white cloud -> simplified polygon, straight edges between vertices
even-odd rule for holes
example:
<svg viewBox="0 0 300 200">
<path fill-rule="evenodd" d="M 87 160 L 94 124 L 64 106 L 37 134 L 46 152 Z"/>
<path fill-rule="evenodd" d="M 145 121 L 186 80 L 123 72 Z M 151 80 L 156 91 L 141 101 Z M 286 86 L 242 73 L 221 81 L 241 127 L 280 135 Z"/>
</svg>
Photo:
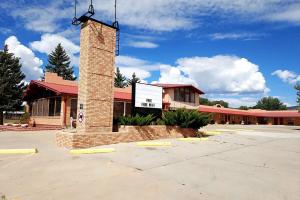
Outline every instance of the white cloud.
<svg viewBox="0 0 300 200">
<path fill-rule="evenodd" d="M 151 75 L 151 73 L 145 70 L 137 68 L 125 67 L 121 67 L 119 68 L 121 73 L 127 78 L 132 78 L 133 73 L 135 73 L 138 78 L 143 79 L 149 78 Z"/>
<path fill-rule="evenodd" d="M 300 82 L 300 75 L 288 70 L 277 70 L 273 72 L 272 75 L 276 75 L 279 78 L 284 82 L 286 82 L 292 84 L 297 84 L 295 83 Z"/>
<path fill-rule="evenodd" d="M 300 25 L 300 3 L 296 4 L 294 4 L 289 6 L 289 7 L 282 9 L 274 13 L 270 14 L 267 17 L 266 15 L 266 19 L 271 21 L 288 22 L 296 25 Z"/>
<path fill-rule="evenodd" d="M 208 93 L 233 93 L 237 94 L 248 93 L 262 93 L 268 91 L 265 79 L 263 75 L 259 70 L 259 66 L 250 62 L 247 59 L 234 56 L 229 56 L 220 55 L 212 57 L 201 57 L 181 58 L 177 60 L 178 66 L 174 67 L 169 66 L 161 69 L 161 75 L 158 82 L 191 83 Z"/>
<path fill-rule="evenodd" d="M 73 14 L 71 7 L 67 8 L 63 8 L 63 1 L 50 1 L 51 3 L 46 5 L 44 4 L 32 6 L 29 4 L 31 6 L 21 5 L 14 5 L 14 6 L 11 13 L 10 13 L 14 18 L 19 19 L 19 18 L 23 20 L 27 29 L 40 32 L 52 32 L 57 31 L 60 27 L 60 20 L 64 19 L 68 19 L 72 17 L 72 12 Z"/>
<path fill-rule="evenodd" d="M 211 40 L 256 40 L 260 37 L 264 36 L 264 34 L 252 33 L 242 32 L 244 33 L 218 33 L 210 34 L 209 36 Z"/>
<path fill-rule="evenodd" d="M 222 100 L 229 103 L 229 107 L 233 108 L 237 108 L 241 106 L 248 106 L 248 107 L 256 105 L 257 101 L 263 96 L 254 96 L 236 95 L 224 95 L 226 96 L 218 95 L 211 95 L 207 97 L 209 98 L 207 99 L 212 100 Z"/>
<path fill-rule="evenodd" d="M 129 56 L 118 56 L 116 59 L 116 66 L 120 68 L 121 73 L 128 78 L 131 78 L 133 73 L 135 73 L 138 78 L 143 79 L 149 78 L 151 75 L 151 71 L 158 70 L 159 68 L 159 64 L 154 64 L 148 61 L 144 60 Z"/>
<path fill-rule="evenodd" d="M 159 45 L 155 43 L 146 41 L 130 41 L 129 43 L 128 41 L 128 46 L 134 47 L 137 48 L 157 48 Z"/>
<path fill-rule="evenodd" d="M 71 65 L 79 66 L 79 56 L 78 54 L 80 50 L 80 47 L 68 39 L 60 35 L 56 34 L 45 34 L 41 36 L 41 40 L 39 41 L 35 41 L 30 43 L 31 48 L 36 51 L 47 54 L 50 54 L 60 42 L 61 44 L 66 51 L 67 53 L 70 57 L 71 61 Z"/>
<path fill-rule="evenodd" d="M 116 62 L 116 66 L 120 68 L 121 72 L 125 74 L 129 79 L 134 71 L 140 79 L 148 79 L 153 71 L 160 71 L 160 76 L 158 80 L 153 82 L 170 83 L 192 84 L 207 93 L 222 94 L 246 94 L 253 93 L 265 95 L 270 91 L 267 87 L 265 79 L 263 75 L 259 70 L 259 66 L 251 62 L 246 59 L 235 56 L 230 56 L 219 55 L 212 57 L 190 57 L 178 59 L 175 66 L 155 63 L 129 56 L 118 56 Z"/>
<path fill-rule="evenodd" d="M 182 71 L 177 67 L 173 67 L 168 65 L 162 65 L 160 69 L 160 77 L 158 81 L 160 83 L 165 83 L 182 84 L 192 84 L 196 86 L 198 86 L 197 82 L 191 78 L 188 78 L 190 77 L 184 75 Z"/>
<path fill-rule="evenodd" d="M 25 80 L 34 80 L 38 79 L 42 76 L 43 72 L 41 68 L 40 68 L 43 63 L 38 57 L 36 57 L 32 50 L 27 47 L 19 42 L 16 36 L 11 36 L 5 40 L 5 44 L 7 44 L 9 49 L 9 52 L 14 53 L 15 56 L 20 58 L 20 61 L 22 65 L 21 69 L 26 76 Z"/>
<path fill-rule="evenodd" d="M 141 1 L 131 0 L 125 1 L 118 1 L 118 18 L 121 24 L 137 28 L 158 31 L 170 31 L 182 29 L 191 29 L 200 26 L 204 22 L 201 17 L 213 15 L 222 19 L 228 20 L 228 18 L 238 21 L 248 22 L 257 21 L 269 21 L 270 15 L 286 10 L 285 18 L 284 22 L 289 21 L 292 19 L 299 21 L 295 14 L 289 14 L 295 11 L 287 9 L 296 5 L 297 5 L 295 0 L 254 0 L 234 0 L 230 1 L 226 0 L 174 0 L 145 0 Z M 98 19 L 112 20 L 114 11 L 113 6 L 114 1 L 100 0 L 95 0 L 94 5 Z M 83 1 L 80 6 L 82 10 L 86 10 L 87 2 Z"/>
<path fill-rule="evenodd" d="M 12 33 L 12 30 L 8 28 L 2 27 L 0 27 L 0 33 L 6 35 L 7 35 Z"/>
<path fill-rule="evenodd" d="M 214 16 L 222 20 L 247 23 L 255 21 L 278 21 L 291 23 L 299 25 L 299 1 L 295 0 L 233 0 L 231 1 L 225 0 L 144 0 L 140 1 L 132 0 L 118 1 L 118 6 L 117 14 L 120 24 L 144 30 L 161 31 L 170 31 L 196 28 L 207 22 L 205 19 L 206 16 Z M 9 5 L 1 6 L 13 11 L 8 13 L 17 19 L 23 19 L 26 29 L 42 32 L 51 32 L 58 31 L 61 27 L 63 22 L 65 25 L 73 16 L 73 6 L 70 2 L 57 0 L 53 0 L 39 5 L 35 2 L 27 5 L 21 1 L 17 3 L 4 3 Z M 114 18 L 114 0 L 94 0 L 93 2 L 96 14 L 94 17 L 107 22 L 111 22 Z M 78 16 L 86 12 L 89 4 L 89 0 L 78 1 Z"/>
</svg>

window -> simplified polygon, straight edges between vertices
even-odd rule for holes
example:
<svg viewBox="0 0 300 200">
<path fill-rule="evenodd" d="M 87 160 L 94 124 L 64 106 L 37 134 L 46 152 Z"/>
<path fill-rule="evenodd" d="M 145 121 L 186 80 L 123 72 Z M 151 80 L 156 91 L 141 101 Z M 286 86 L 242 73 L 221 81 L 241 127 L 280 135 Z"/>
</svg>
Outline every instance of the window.
<svg viewBox="0 0 300 200">
<path fill-rule="evenodd" d="M 61 102 L 61 97 L 57 97 L 53 98 L 47 98 L 39 99 L 33 102 L 32 104 L 31 115 L 34 116 L 60 116 Z"/>
<path fill-rule="evenodd" d="M 61 108 L 61 99 L 62 98 L 58 97 L 56 98 L 55 99 L 55 116 L 60 116 Z"/>
<path fill-rule="evenodd" d="M 49 116 L 54 116 L 55 104 L 55 98 L 50 98 L 49 101 Z"/>
<path fill-rule="evenodd" d="M 191 88 L 175 88 L 174 93 L 174 99 L 175 101 L 186 102 L 195 103 L 195 94 Z"/>
<path fill-rule="evenodd" d="M 78 118 L 77 117 L 77 99 L 71 99 L 71 106 L 70 117 L 72 117 L 74 119 Z"/>
</svg>

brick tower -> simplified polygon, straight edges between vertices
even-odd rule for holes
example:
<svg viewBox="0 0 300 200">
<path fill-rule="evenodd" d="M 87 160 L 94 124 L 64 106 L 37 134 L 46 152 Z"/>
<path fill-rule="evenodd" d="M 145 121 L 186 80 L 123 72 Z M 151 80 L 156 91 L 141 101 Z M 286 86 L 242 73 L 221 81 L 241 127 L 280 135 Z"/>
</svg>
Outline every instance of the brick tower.
<svg viewBox="0 0 300 200">
<path fill-rule="evenodd" d="M 80 40 L 80 61 L 78 97 L 77 133 L 82 134 L 97 133 L 108 133 L 112 132 L 113 107 L 114 83 L 114 69 L 115 59 L 116 37 L 116 29 L 112 26 L 106 24 L 102 22 L 90 18 L 81 25 Z"/>
</svg>

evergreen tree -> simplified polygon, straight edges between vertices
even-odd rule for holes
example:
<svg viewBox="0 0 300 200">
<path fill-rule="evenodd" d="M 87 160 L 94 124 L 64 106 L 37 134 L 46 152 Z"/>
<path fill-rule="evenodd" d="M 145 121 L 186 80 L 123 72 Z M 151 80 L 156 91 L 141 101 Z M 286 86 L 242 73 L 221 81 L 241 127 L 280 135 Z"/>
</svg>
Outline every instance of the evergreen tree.
<svg viewBox="0 0 300 200">
<path fill-rule="evenodd" d="M 287 106 L 282 103 L 278 98 L 269 97 L 265 97 L 263 98 L 257 102 L 257 103 L 253 108 L 257 109 L 270 110 L 287 110 Z"/>
<path fill-rule="evenodd" d="M 298 83 L 295 87 L 295 88 L 297 91 L 297 95 L 298 109 L 300 113 L 300 86 Z"/>
<path fill-rule="evenodd" d="M 114 86 L 118 88 L 125 88 L 127 85 L 126 80 L 127 80 L 125 76 L 121 73 L 118 67 L 117 68 L 115 74 L 114 82 Z"/>
<path fill-rule="evenodd" d="M 57 73 L 57 75 L 63 77 L 63 79 L 68 80 L 74 80 L 77 78 L 73 76 L 73 67 L 70 67 L 70 59 L 66 52 L 63 48 L 60 43 L 59 43 L 55 49 L 55 50 L 51 52 L 52 53 L 48 55 L 48 64 L 46 67 L 46 71 L 49 72 Z"/>
<path fill-rule="evenodd" d="M 25 77 L 21 70 L 21 65 L 19 61 L 19 58 L 15 58 L 13 54 L 8 52 L 8 48 L 6 44 L 3 51 L 0 51 L 0 125 L 3 125 L 3 111 L 12 111 L 17 109 L 21 106 L 22 102 L 22 96 L 24 89 L 24 83 L 22 83 L 22 81 Z"/>
<path fill-rule="evenodd" d="M 140 80 L 137 76 L 136 78 L 135 71 L 132 76 L 132 79 L 128 79 L 127 81 L 127 85 L 132 85 L 132 83 L 140 83 Z"/>
</svg>

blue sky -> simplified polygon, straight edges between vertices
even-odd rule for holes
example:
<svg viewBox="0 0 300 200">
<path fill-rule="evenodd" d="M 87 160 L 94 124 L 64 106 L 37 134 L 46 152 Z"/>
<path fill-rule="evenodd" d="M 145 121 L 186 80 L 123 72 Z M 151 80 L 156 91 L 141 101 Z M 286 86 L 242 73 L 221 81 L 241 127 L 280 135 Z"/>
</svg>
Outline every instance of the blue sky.
<svg viewBox="0 0 300 200">
<path fill-rule="evenodd" d="M 276 96 L 289 106 L 296 105 L 296 92 L 292 87 L 300 81 L 300 0 L 294 0 L 183 0 L 118 0 L 118 18 L 121 28 L 121 42 L 120 55 L 117 59 L 116 64 L 126 76 L 130 77 L 134 71 L 140 78 L 149 83 L 155 82 L 170 83 L 191 83 L 204 91 L 209 99 L 222 99 L 229 102 L 231 108 L 243 105 L 253 106 L 262 96 Z M 42 69 L 47 63 L 47 54 L 51 52 L 58 43 L 62 43 L 68 53 L 75 68 L 75 75 L 78 76 L 79 50 L 79 27 L 75 27 L 70 24 L 73 14 L 73 0 L 54 0 L 50 1 L 40 0 L 1 0 L 0 5 L 0 38 L 2 45 L 8 44 L 10 51 L 20 58 L 23 65 L 22 69 L 26 75 L 26 80 L 39 79 Z M 111 23 L 113 19 L 113 0 L 93 0 L 96 13 L 95 18 L 104 22 Z M 78 8 L 79 13 L 85 12 L 90 1 L 80 1 Z"/>
</svg>

